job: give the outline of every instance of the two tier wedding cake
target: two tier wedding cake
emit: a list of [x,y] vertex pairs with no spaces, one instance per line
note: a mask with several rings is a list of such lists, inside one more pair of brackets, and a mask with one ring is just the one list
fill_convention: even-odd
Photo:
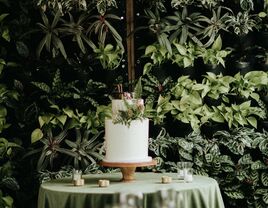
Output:
[[106,118],[105,123],[105,148],[106,152],[104,160],[105,162],[128,163],[133,163],[148,162],[152,161],[152,158],[148,156],[148,142],[149,126],[149,122],[148,118],[143,118],[144,104],[143,99],[134,99],[128,94],[124,94],[123,99],[112,99],[112,118]]

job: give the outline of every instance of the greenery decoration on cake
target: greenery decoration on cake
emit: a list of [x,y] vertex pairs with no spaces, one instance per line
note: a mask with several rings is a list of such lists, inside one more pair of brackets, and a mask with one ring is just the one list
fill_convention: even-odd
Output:
[[[113,120],[113,123],[117,124],[118,123],[125,125],[129,127],[132,120],[142,120],[145,118],[144,107],[144,103],[142,99],[141,100],[142,92],[141,79],[139,79],[134,89],[134,91],[133,93],[123,92],[118,92],[122,94],[122,99],[123,99],[126,110],[119,110],[116,116]],[[117,89],[121,89],[123,88],[119,88]]]
[[129,127],[131,123],[132,120],[138,120],[136,119],[142,120],[145,118],[144,113],[144,108],[143,101],[140,99],[135,99],[131,100],[134,102],[128,102],[128,99],[124,98],[123,98],[125,106],[126,106],[126,110],[119,110],[117,115],[116,116],[113,120],[113,121],[116,125],[118,123],[126,125]]

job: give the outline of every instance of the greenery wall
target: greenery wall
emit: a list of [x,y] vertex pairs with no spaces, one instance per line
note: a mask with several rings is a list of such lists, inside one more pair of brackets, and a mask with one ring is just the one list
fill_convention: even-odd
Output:
[[268,54],[267,21],[268,1],[236,0],[231,1],[217,0],[143,0],[135,1],[135,58],[136,80],[127,81],[126,20],[126,2],[113,0],[74,1],[68,0],[55,1],[31,0],[0,0],[0,141],[0,207],[36,207],[38,189],[41,182],[52,178],[69,176],[73,168],[81,168],[85,173],[115,171],[98,165],[104,154],[103,148],[104,118],[111,114],[108,106],[111,97],[117,93],[116,85],[122,84],[125,90],[131,89],[136,83],[141,83],[145,102],[146,115],[150,118],[150,154],[157,158],[159,163],[152,171],[176,171],[176,161],[192,161],[197,174],[208,175],[218,180],[227,207],[268,207],[268,154],[267,119]]

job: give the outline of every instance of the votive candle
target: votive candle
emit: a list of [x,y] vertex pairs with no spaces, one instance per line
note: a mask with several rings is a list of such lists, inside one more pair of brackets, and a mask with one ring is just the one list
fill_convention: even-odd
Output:
[[108,187],[110,185],[110,181],[108,180],[99,180],[98,183],[99,187]]
[[172,178],[168,176],[162,176],[161,179],[162,183],[167,184],[167,183],[171,183],[172,182]]

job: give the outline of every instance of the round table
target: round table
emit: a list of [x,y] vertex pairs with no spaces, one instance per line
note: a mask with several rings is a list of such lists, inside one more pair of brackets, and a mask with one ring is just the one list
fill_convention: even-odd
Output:
[[[186,208],[225,208],[217,181],[211,178],[203,176],[194,175],[192,183],[185,183],[185,182],[177,179],[177,173],[136,173],[135,175],[136,180],[129,182],[121,182],[122,175],[119,173],[95,174],[89,175],[84,175],[85,182],[85,186],[74,186],[72,183],[71,178],[58,179],[43,183],[40,187],[38,199],[38,208],[106,208],[109,203],[119,200],[119,195],[123,193],[142,193],[143,197],[143,208],[154,208],[153,201],[157,199],[157,191],[165,189],[170,189],[174,190],[178,193],[183,193],[183,199]],[[110,185],[107,187],[98,187],[98,181],[102,179],[110,180]],[[162,176],[167,176],[172,177],[172,182],[168,184],[162,184],[161,181]]]

